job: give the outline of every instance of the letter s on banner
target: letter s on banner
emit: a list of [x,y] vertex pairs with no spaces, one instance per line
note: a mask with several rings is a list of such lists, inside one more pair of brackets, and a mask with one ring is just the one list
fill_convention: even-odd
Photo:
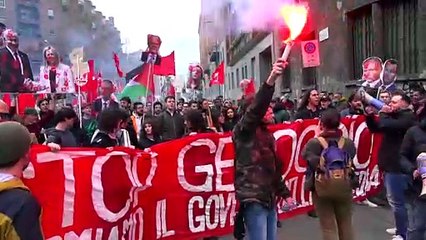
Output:
[[178,180],[181,186],[186,190],[192,192],[209,192],[213,191],[212,177],[214,173],[213,171],[213,167],[210,163],[209,165],[197,166],[195,168],[195,173],[207,173],[207,178],[204,184],[196,186],[191,184],[186,181],[184,167],[184,159],[186,154],[192,147],[205,146],[209,147],[210,154],[214,154],[216,151],[216,145],[212,140],[208,139],[199,139],[187,145],[179,152],[178,159]]
[[[126,205],[118,213],[114,213],[109,210],[105,205],[104,198],[101,174],[103,165],[110,159],[110,157],[114,155],[114,152],[105,156],[97,157],[94,163],[92,173],[92,199],[94,208],[98,216],[104,220],[108,222],[115,222],[122,218],[129,211],[130,207],[130,199],[126,200]],[[130,173],[131,163],[129,158],[124,158],[124,159],[126,166],[126,171]]]

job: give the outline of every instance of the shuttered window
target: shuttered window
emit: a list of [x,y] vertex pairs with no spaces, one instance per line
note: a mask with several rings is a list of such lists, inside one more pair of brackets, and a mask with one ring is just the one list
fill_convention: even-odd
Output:
[[401,0],[397,1],[384,1],[383,4],[384,48],[385,59],[393,58],[399,61],[399,65],[398,71],[399,75],[409,75],[418,73],[418,48],[416,39],[417,37],[417,0]]
[[353,61],[354,79],[359,79],[362,75],[362,64],[363,60],[371,56],[373,52],[373,35],[372,12],[371,5],[370,5],[361,9],[354,11],[350,16],[352,20],[352,29],[353,55]]

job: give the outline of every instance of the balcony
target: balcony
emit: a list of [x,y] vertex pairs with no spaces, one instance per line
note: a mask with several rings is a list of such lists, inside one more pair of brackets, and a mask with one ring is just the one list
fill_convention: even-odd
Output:
[[227,55],[228,63],[231,67],[232,66],[237,62],[249,51],[266,37],[270,33],[266,32],[253,32],[249,33],[242,33],[238,35],[230,36],[228,39],[227,44],[229,45],[228,48]]

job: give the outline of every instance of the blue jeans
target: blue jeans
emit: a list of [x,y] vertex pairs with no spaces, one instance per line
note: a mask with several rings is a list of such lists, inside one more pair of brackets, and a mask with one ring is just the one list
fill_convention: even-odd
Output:
[[425,200],[421,200],[418,198],[414,199],[410,199],[407,204],[409,224],[408,229],[407,236],[407,240],[415,240],[424,239],[424,238],[426,231],[426,202]]
[[405,204],[406,204],[405,193],[408,187],[409,176],[404,174],[396,173],[387,173],[387,171],[384,175],[384,183],[386,188],[387,194],[387,198],[393,212],[395,221],[396,231],[396,235],[400,235],[405,239],[407,232],[408,219],[407,210]]
[[270,209],[266,208],[260,204],[254,202],[252,203],[247,203],[245,207],[244,214],[244,218],[246,229],[247,236],[249,240],[277,240],[277,214],[276,209]]

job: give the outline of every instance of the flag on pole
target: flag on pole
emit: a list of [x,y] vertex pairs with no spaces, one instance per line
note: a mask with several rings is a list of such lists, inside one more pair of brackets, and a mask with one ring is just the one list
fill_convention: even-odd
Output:
[[118,54],[114,52],[113,55],[113,57],[117,73],[120,78],[122,78],[124,75],[123,71],[121,69],[120,64],[120,60]]
[[216,85],[224,85],[225,81],[224,64],[224,62],[221,62],[212,75],[212,77],[209,84],[211,85],[209,86]]
[[163,76],[175,75],[175,62],[174,51],[169,55],[161,58],[161,62],[159,65],[149,64],[145,63],[132,70],[126,74],[126,78],[130,78],[130,80],[124,88],[120,96],[121,97],[127,96],[133,100],[131,101],[146,101],[145,97],[150,95],[155,96],[155,90],[154,75]]

